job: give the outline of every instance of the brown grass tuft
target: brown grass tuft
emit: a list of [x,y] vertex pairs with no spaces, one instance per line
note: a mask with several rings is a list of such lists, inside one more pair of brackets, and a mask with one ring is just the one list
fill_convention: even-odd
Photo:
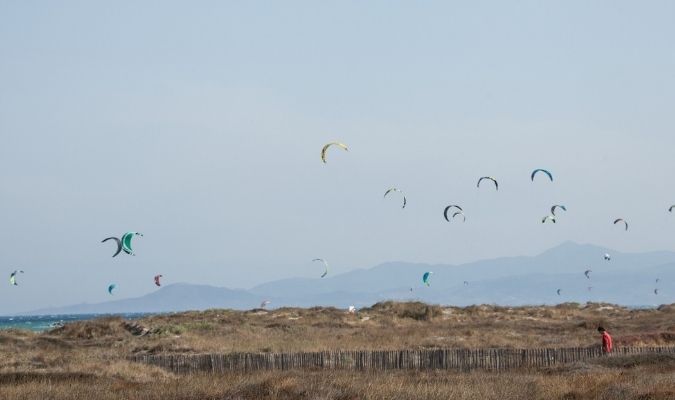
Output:
[[437,305],[431,305],[420,302],[402,302],[387,301],[383,302],[379,302],[368,308],[360,310],[365,313],[372,312],[383,314],[388,314],[400,318],[407,318],[419,321],[431,321],[442,314],[442,308]]

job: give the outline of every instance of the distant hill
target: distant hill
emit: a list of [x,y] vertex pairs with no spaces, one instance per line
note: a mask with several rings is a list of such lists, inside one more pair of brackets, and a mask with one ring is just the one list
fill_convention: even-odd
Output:
[[76,314],[109,313],[142,312],[163,312],[197,310],[212,308],[248,309],[260,304],[258,297],[243,290],[234,290],[204,285],[179,283],[168,285],[141,297],[118,300],[94,304],[80,304],[69,306],[36,310],[26,314]]
[[[482,304],[518,305],[569,302],[603,301],[630,306],[646,306],[675,302],[675,252],[622,253],[601,247],[567,242],[536,256],[500,258],[457,265],[434,265],[398,262],[385,263],[369,269],[360,269],[321,279],[294,278],[275,281],[260,285],[248,290],[236,290],[203,285],[177,284],[169,285],[144,296],[95,304],[82,304],[64,307],[36,310],[25,314],[65,314],[181,311],[214,308],[248,309],[258,307],[261,301],[266,299],[272,302],[271,307],[290,306],[335,306],[345,308],[351,305],[360,307],[384,300],[420,300],[433,303],[457,305]],[[426,271],[434,272],[429,288],[421,284],[421,276]],[[658,295],[653,294],[656,277],[660,278]],[[592,269],[591,279],[586,279],[583,273],[587,269]],[[612,261],[602,260],[605,253],[612,254]],[[556,290],[561,288],[561,295],[557,295]]]

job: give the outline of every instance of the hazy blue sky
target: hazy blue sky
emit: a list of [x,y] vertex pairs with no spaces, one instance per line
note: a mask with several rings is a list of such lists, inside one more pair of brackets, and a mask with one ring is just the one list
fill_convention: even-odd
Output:
[[[496,256],[534,254],[566,240],[596,243],[624,251],[675,250],[675,216],[665,211],[675,200],[674,172],[675,36],[675,3],[668,1],[631,2],[614,0],[549,2],[247,1],[188,2],[2,1],[0,9],[0,273],[8,276],[16,266],[25,270],[18,288],[0,284],[0,314],[61,304],[109,300],[107,284],[117,282],[119,299],[153,291],[152,276],[162,272],[166,281],[247,287],[276,278],[320,275],[320,267],[310,261],[317,256],[330,260],[333,274],[390,260],[442,263],[457,263]],[[110,258],[114,245],[99,240],[131,230],[145,233],[135,244],[138,256]],[[449,203],[464,205],[467,223],[445,223],[441,211]],[[539,224],[553,202],[565,204],[569,210],[555,226]],[[351,152],[332,151],[325,166],[318,154],[323,143],[337,139],[349,144]],[[401,211],[399,199],[381,199],[385,189],[395,185],[407,193],[408,207]],[[493,175],[500,180],[500,192],[474,186],[481,175]],[[528,181],[531,169],[550,168],[557,181]],[[611,223],[620,215],[632,224],[628,234]]]

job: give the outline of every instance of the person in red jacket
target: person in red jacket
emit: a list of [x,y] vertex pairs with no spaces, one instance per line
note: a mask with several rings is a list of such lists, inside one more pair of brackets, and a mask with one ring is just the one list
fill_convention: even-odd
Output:
[[603,353],[608,354],[612,352],[613,344],[612,338],[606,330],[602,327],[598,327],[598,332],[600,332],[602,336],[602,345]]

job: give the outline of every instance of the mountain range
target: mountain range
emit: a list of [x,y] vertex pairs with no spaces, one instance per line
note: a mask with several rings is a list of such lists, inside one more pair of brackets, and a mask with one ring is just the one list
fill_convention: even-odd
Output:
[[[167,312],[216,308],[249,309],[259,307],[262,300],[270,300],[270,307],[294,306],[298,307],[331,306],[346,308],[350,305],[361,307],[385,300],[414,300],[447,305],[493,304],[508,305],[552,304],[566,302],[600,301],[630,306],[651,306],[675,302],[675,252],[622,253],[599,246],[567,242],[533,257],[511,257],[486,260],[457,265],[387,262],[368,269],[359,269],[324,278],[290,278],[262,284],[247,290],[181,283],[168,285],[144,296],[95,304],[84,304],[36,310],[22,314],[28,315],[148,312]],[[423,285],[421,277],[426,272],[432,272],[429,286]],[[591,269],[589,280],[584,274],[586,269]],[[603,260],[606,253],[611,255],[611,261]]]

